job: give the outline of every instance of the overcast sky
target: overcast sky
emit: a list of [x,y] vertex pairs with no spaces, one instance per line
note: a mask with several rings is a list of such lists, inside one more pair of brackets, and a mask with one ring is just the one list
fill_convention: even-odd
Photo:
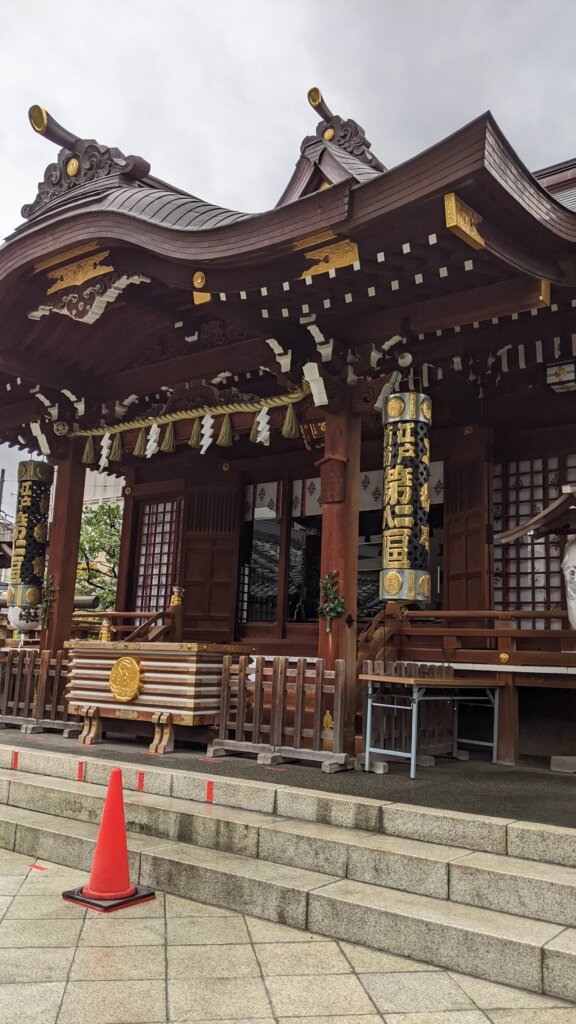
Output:
[[33,199],[45,166],[56,157],[56,147],[34,134],[27,121],[28,106],[39,102],[69,131],[147,158],[156,175],[218,205],[254,212],[273,207],[291,174],[303,136],[313,132],[318,118],[306,103],[307,88],[318,85],[334,113],[354,118],[364,127],[378,157],[389,167],[409,158],[489,109],[522,159],[532,170],[576,156],[576,77],[575,72],[576,4],[571,0],[357,0],[119,0],[0,0],[0,84],[3,101],[0,122],[0,236],[6,236],[20,221],[20,207]]

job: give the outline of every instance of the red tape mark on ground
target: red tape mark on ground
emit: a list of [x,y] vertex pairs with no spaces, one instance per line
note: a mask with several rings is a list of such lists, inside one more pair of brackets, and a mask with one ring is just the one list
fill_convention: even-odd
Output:
[[46,871],[47,869],[48,868],[35,864],[29,864],[28,867],[35,870],[40,871]]
[[213,802],[213,781],[209,780],[206,784],[206,802],[211,803]]
[[79,761],[77,768],[77,779],[80,783],[84,781],[85,765],[85,761]]
[[287,769],[282,767],[270,766],[265,766],[265,770],[280,772],[286,771]]
[[17,770],[18,766],[19,751],[13,751],[12,754],[12,762],[11,764],[12,770]]
[[137,788],[140,792],[144,790],[144,772],[139,770],[138,775],[137,784]]
[[200,758],[199,760],[203,762],[214,763],[220,763],[224,759],[218,758],[211,758],[207,757],[205,758]]

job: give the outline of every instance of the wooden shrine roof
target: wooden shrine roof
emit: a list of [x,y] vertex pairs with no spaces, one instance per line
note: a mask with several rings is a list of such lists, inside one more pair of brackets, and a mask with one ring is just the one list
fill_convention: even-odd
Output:
[[178,403],[235,393],[262,398],[301,387],[305,366],[315,365],[328,402],[341,402],[348,387],[372,413],[375,397],[398,370],[397,353],[408,347],[425,388],[455,373],[468,382],[494,380],[493,365],[503,373],[534,367],[571,353],[576,287],[576,214],[560,202],[524,167],[488,112],[401,166],[386,170],[357,122],[334,116],[317,90],[311,90],[311,103],[321,116],[315,135],[307,137],[284,193],[275,209],[251,215],[220,208],[154,177],[146,160],[68,133],[40,108],[31,108],[32,126],[62,147],[24,212],[25,220],[0,249],[0,439],[56,452],[52,423],[113,423],[169,401],[179,387]]

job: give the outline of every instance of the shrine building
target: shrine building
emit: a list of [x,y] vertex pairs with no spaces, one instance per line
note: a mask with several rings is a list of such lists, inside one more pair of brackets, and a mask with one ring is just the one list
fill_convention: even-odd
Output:
[[[176,687],[139,717],[143,691],[121,705],[89,688],[100,670],[79,671],[83,660],[132,654],[137,662],[157,642],[164,673],[176,650],[324,660],[328,672],[341,663],[342,702],[331,721],[349,755],[358,751],[362,722],[361,666],[366,659],[401,666],[412,662],[501,675],[498,757],[514,763],[521,752],[562,753],[572,742],[576,637],[569,625],[562,561],[566,535],[576,531],[569,499],[554,520],[503,545],[497,536],[522,526],[576,486],[576,161],[529,172],[489,112],[397,167],[384,166],[358,122],[332,113],[318,89],[310,89],[311,127],[275,208],[255,215],[224,209],[155,177],[147,160],[64,129],[39,105],[28,112],[32,129],[45,138],[48,164],[35,196],[22,208],[23,221],[0,249],[0,440],[55,468],[52,523],[43,583],[43,549],[26,549],[27,530],[37,524],[20,504],[11,585],[13,607],[44,608],[38,655],[73,659],[78,687],[68,694],[68,710],[94,731],[95,708],[127,730],[146,720],[186,731],[186,713]],[[84,480],[88,467],[125,479],[117,606],[99,640],[88,641],[73,610]],[[423,747],[443,750],[449,722],[429,719]],[[31,473],[27,495],[40,506],[42,475]],[[52,720],[59,718],[62,689],[54,692]]]

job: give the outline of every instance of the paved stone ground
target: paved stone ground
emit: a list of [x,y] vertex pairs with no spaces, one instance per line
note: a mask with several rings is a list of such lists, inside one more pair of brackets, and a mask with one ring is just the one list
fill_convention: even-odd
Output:
[[0,1021],[4,1024],[179,1024],[192,1021],[210,1024],[428,1024],[576,1024],[576,1007],[561,1001],[442,970],[420,963],[179,898],[158,893],[155,901],[104,916],[63,902],[61,891],[87,881],[87,874],[43,861],[31,862],[28,856],[0,850]]
[[278,768],[265,768],[249,757],[227,757],[218,761],[207,761],[205,753],[191,748],[179,748],[172,754],[160,756],[148,754],[144,741],[133,742],[108,740],[94,747],[82,748],[75,739],[63,739],[60,733],[50,732],[28,737],[16,729],[5,729],[0,732],[0,744],[113,760],[120,766],[124,763],[138,764],[145,768],[155,766],[267,782],[372,798],[570,827],[576,827],[576,775],[560,775],[534,763],[522,763],[516,767],[492,764],[484,755],[475,753],[467,763],[440,756],[432,768],[417,768],[417,778],[410,781],[406,764],[393,764],[388,775],[351,771],[325,774],[316,766],[288,763]]

